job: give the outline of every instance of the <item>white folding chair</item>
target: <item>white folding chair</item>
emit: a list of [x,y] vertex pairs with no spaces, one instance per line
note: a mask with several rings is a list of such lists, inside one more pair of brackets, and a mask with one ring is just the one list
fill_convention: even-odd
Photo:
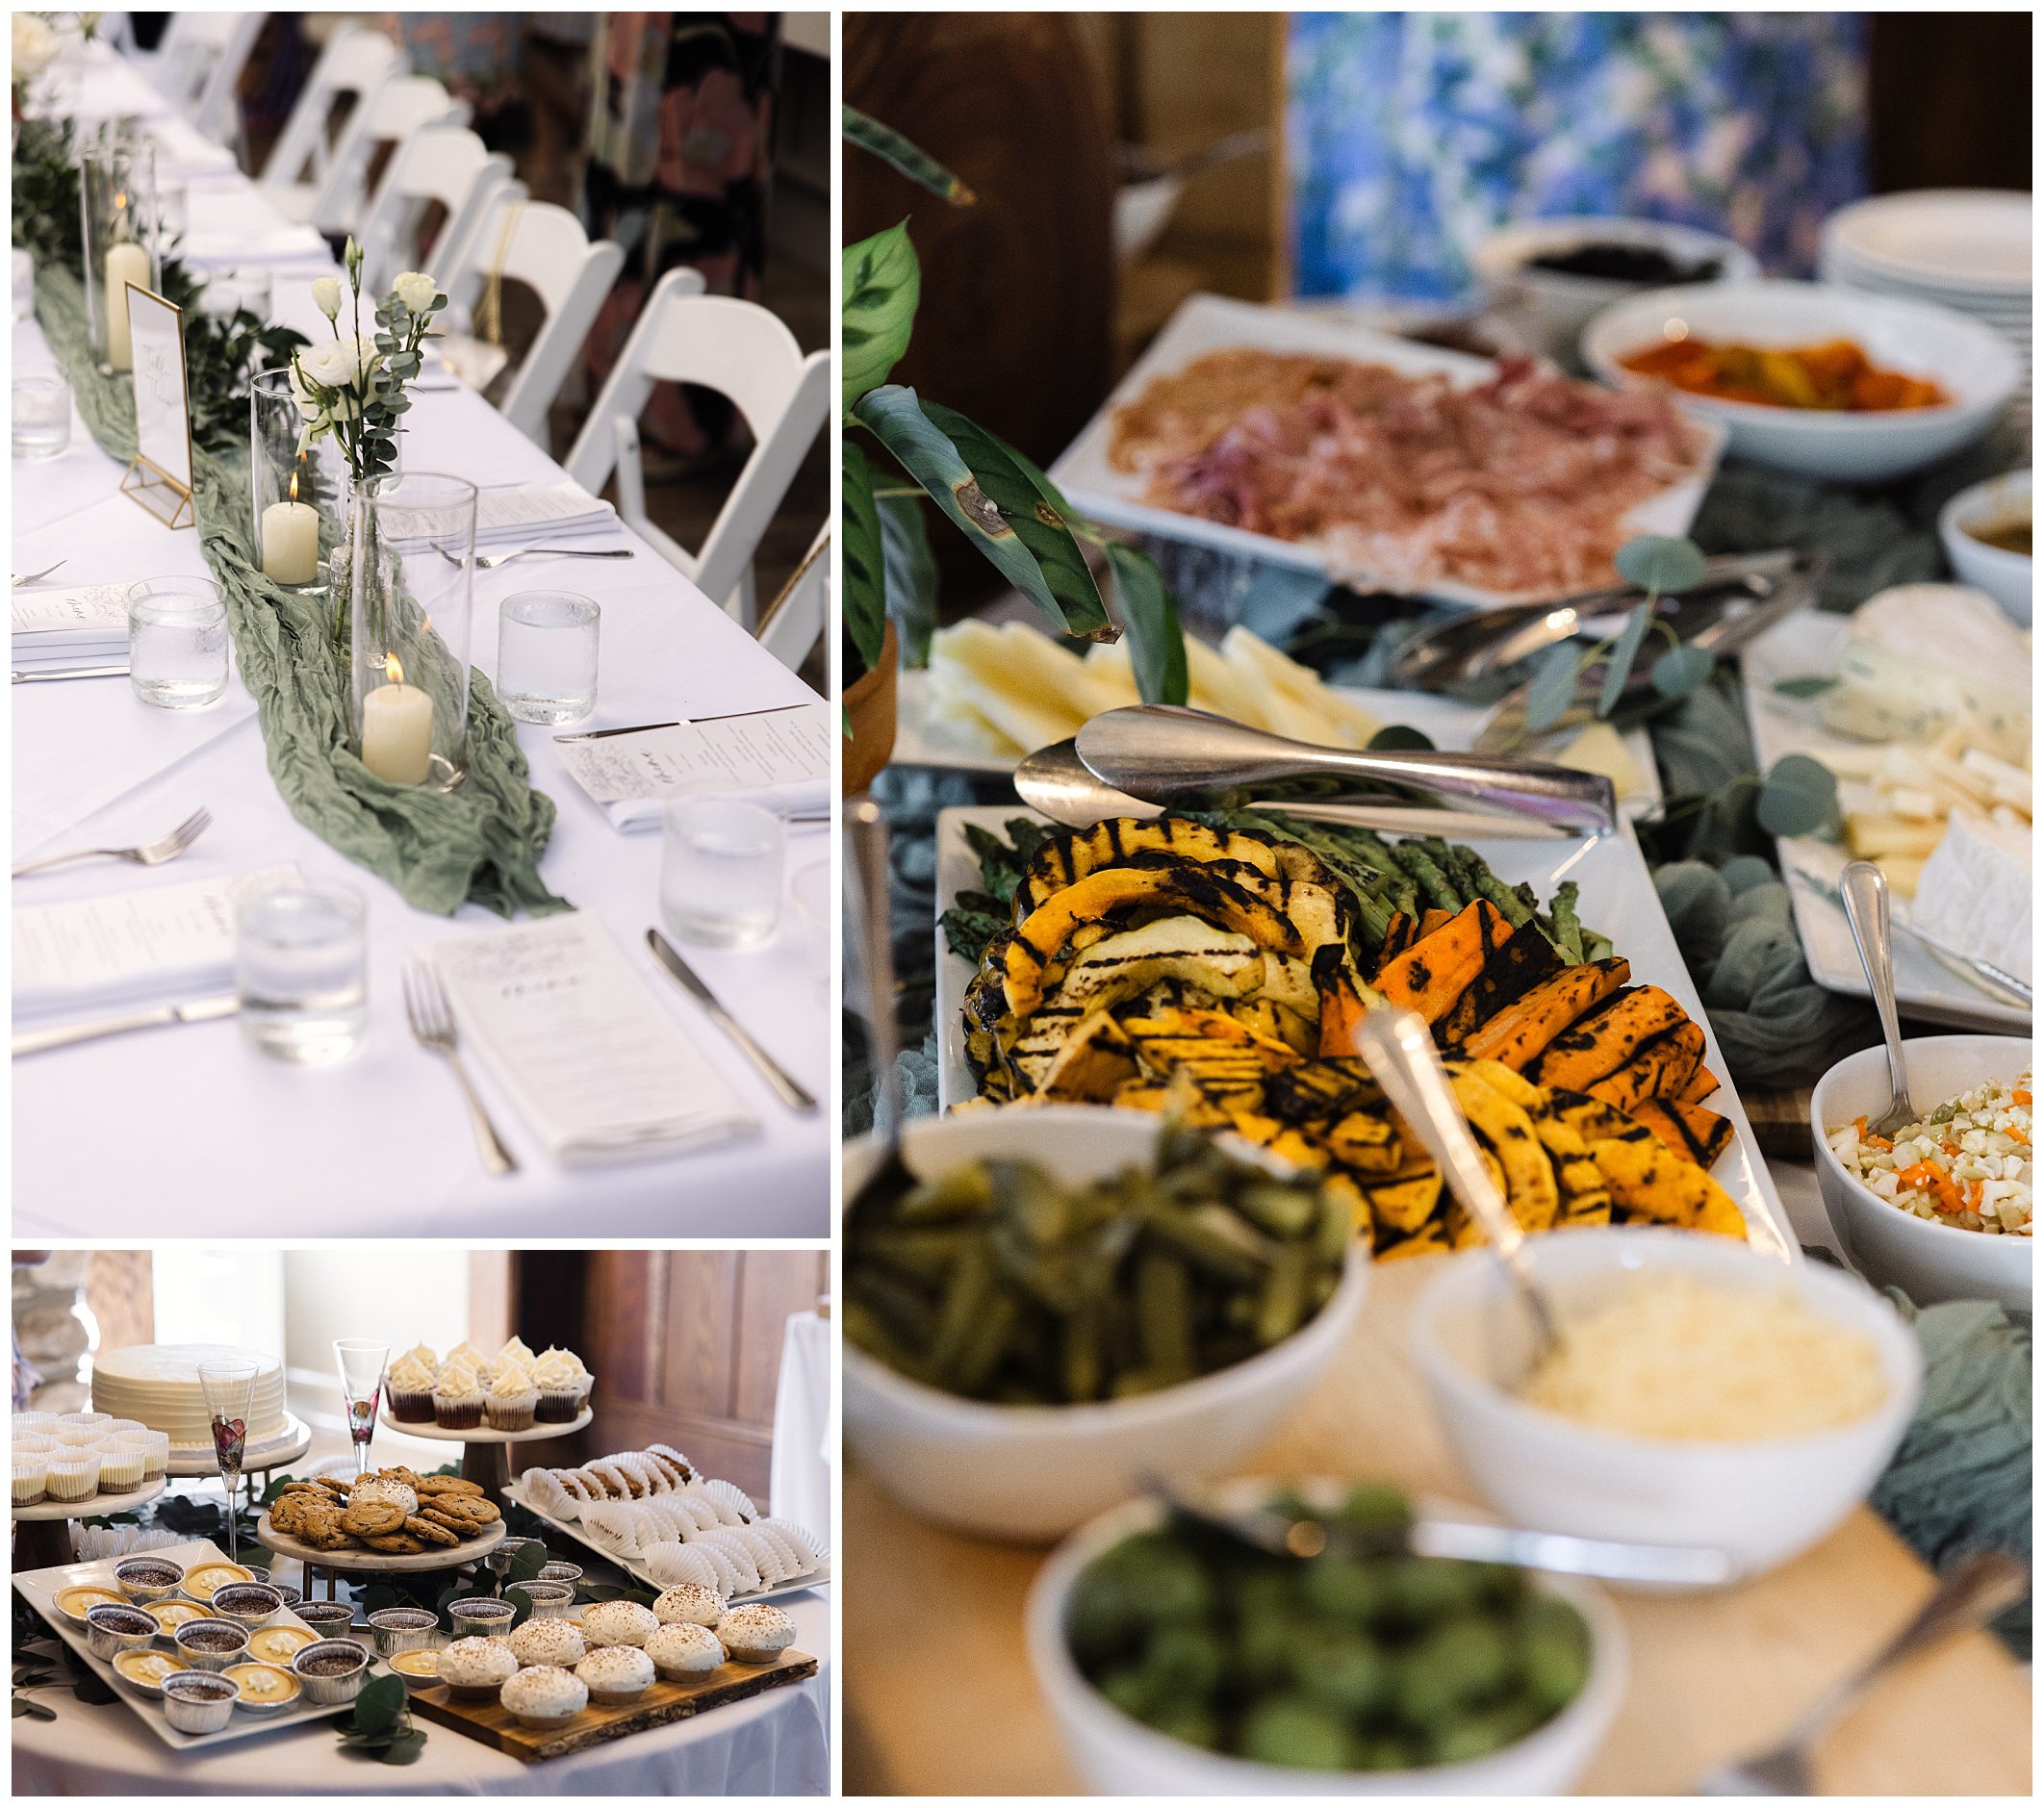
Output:
[[828,520],[815,537],[797,571],[763,614],[754,638],[788,668],[797,671],[823,635],[828,618],[830,524]]
[[268,15],[259,11],[227,13],[173,12],[148,73],[155,87],[207,137],[223,145],[235,142],[240,133],[234,103],[239,83]]
[[313,202],[326,179],[339,147],[332,142],[332,115],[338,100],[348,99],[353,105],[340,140],[344,145],[376,91],[404,68],[402,54],[388,36],[364,27],[348,26],[337,30],[318,58],[262,172],[260,182],[268,197],[292,218],[310,219]]
[[590,241],[575,215],[557,205],[530,201],[522,183],[500,185],[451,268],[439,273],[453,325],[472,330],[494,284],[505,278],[523,283],[538,297],[546,316],[499,407],[504,417],[545,450],[548,413],[618,276],[625,254],[612,240]]
[[[732,615],[750,626],[754,616],[753,560],[755,549],[805,456],[829,418],[834,393],[828,352],[803,355],[793,335],[772,312],[748,300],[701,294],[699,273],[682,267],[664,275],[649,299],[565,464],[572,477],[595,494],[617,472],[619,515]],[[699,551],[691,554],[647,518],[636,423],[657,380],[706,386],[727,395],[746,419],[755,445]]]
[[[461,126],[432,126],[412,134],[393,158],[356,235],[364,249],[364,284],[381,294],[400,270],[438,268],[444,284],[457,267],[498,190],[511,180],[512,161],[506,154],[491,153],[476,133]],[[446,216],[430,247],[422,242],[426,209],[437,201]]]
[[416,132],[444,125],[466,127],[473,112],[468,101],[455,99],[436,78],[400,74],[388,81],[356,111],[334,152],[327,174],[311,202],[307,216],[321,232],[336,236],[354,233],[361,224],[369,203],[369,173],[380,148],[391,146],[393,157]]

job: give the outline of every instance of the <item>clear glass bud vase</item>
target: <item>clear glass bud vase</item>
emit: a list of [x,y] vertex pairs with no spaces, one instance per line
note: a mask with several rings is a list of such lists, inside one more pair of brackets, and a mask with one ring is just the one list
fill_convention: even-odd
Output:
[[339,625],[344,623],[350,673],[351,748],[374,775],[390,782],[449,791],[466,778],[470,645],[477,492],[467,480],[431,473],[405,473],[352,487],[347,501],[345,539],[335,550],[330,565]]
[[87,316],[92,350],[102,374],[133,369],[126,290],[130,283],[161,293],[161,256],[156,221],[154,147],[150,143],[109,136],[87,147],[81,158],[80,202]]

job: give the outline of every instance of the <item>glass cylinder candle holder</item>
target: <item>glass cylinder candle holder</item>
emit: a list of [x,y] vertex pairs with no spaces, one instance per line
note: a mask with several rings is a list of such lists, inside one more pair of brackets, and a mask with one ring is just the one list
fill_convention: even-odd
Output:
[[126,290],[130,284],[161,293],[161,264],[155,195],[154,147],[149,142],[111,136],[86,150],[81,161],[81,203],[87,315],[92,350],[103,374],[133,369]]
[[264,372],[250,382],[252,532],[260,570],[274,583],[302,594],[326,585],[331,556],[346,531],[347,475],[344,460],[330,439],[299,446],[304,421],[291,389],[289,369]]
[[391,783],[451,790],[466,777],[470,644],[477,492],[467,480],[434,473],[409,473],[382,478],[354,492],[349,510],[345,598],[351,664],[352,749],[374,776]]

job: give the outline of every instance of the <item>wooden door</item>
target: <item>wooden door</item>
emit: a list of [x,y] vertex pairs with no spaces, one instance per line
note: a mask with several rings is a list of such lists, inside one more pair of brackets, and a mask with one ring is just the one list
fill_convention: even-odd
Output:
[[682,1452],[701,1471],[731,1480],[761,1503],[767,1500],[774,1407],[785,1324],[790,1314],[812,1310],[829,1284],[827,1251],[608,1251],[524,1252],[516,1259],[514,1321],[535,1350],[552,1341],[576,1349],[596,1376],[592,1427],[569,1441],[575,1457],[553,1456],[555,1464],[664,1441]]

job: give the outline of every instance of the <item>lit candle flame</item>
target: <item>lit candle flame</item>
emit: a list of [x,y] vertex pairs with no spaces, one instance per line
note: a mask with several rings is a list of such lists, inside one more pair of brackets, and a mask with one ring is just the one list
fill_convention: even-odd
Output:
[[386,658],[386,669],[387,680],[395,685],[404,683],[404,672],[400,660],[393,653]]
[[294,471],[292,475],[290,487],[290,501],[296,503],[298,493],[298,473]]

